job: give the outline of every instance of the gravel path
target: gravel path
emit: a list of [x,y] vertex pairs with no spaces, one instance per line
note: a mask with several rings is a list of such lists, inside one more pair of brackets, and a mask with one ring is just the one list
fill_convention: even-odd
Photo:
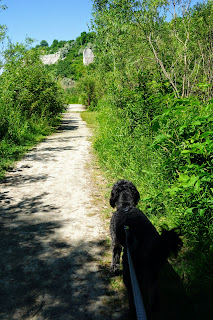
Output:
[[84,106],[70,105],[61,126],[57,132],[38,145],[21,160],[17,164],[14,170],[8,174],[0,186],[0,320],[8,320],[31,319],[35,320],[52,319],[63,320],[76,319],[113,319],[105,302],[107,289],[106,284],[99,274],[98,263],[106,248],[106,231],[98,209],[94,207],[92,199],[91,178],[86,166],[90,159],[90,139],[91,133],[82,120],[78,111],[82,111]]

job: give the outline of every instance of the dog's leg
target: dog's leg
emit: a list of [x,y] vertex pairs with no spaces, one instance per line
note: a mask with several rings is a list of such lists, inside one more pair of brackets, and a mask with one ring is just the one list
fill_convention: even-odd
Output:
[[122,249],[122,247],[119,243],[115,237],[113,240],[112,238],[112,255],[111,268],[111,272],[114,274],[119,274],[120,268],[120,257]]

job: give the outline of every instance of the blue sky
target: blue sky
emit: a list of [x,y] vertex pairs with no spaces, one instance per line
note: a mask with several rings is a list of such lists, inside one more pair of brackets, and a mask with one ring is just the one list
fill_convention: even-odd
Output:
[[[23,42],[27,36],[38,41],[34,45],[39,44],[42,40],[46,40],[50,46],[54,39],[61,40],[74,40],[84,31],[89,32],[88,26],[92,17],[92,8],[93,0],[2,0],[0,4],[5,4],[8,8],[7,10],[0,12],[0,23],[1,25],[5,24],[8,28],[8,35],[13,43],[19,42]],[[192,5],[197,2],[197,0],[191,0]]]
[[61,40],[72,40],[79,36],[84,31],[89,32],[88,26],[92,17],[91,13],[92,11],[92,0],[2,0],[0,3],[7,5],[8,9],[0,12],[0,23],[1,25],[5,24],[8,28],[8,35],[13,43],[19,42],[23,42],[27,36],[39,41],[34,44],[39,44],[41,40],[46,40],[50,46],[54,39]]

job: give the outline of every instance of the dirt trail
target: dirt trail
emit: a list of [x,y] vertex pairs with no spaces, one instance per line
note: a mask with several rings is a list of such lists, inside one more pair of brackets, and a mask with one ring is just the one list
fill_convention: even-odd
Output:
[[108,314],[108,308],[105,303],[106,285],[99,275],[97,262],[104,253],[106,237],[106,231],[99,213],[92,203],[91,191],[91,177],[85,167],[90,160],[89,150],[91,133],[82,120],[79,113],[72,111],[82,111],[84,107],[77,105],[70,105],[68,111],[65,115],[61,126],[57,132],[38,145],[21,160],[17,164],[14,170],[7,174],[6,178],[0,185],[0,319],[7,320],[31,319],[35,320],[52,319],[62,320],[77,319],[114,319],[113,315]]

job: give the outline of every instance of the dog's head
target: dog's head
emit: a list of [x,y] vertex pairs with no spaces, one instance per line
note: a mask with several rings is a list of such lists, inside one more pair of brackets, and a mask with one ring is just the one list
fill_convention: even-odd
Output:
[[114,209],[116,206],[117,210],[119,207],[132,206],[136,206],[140,198],[139,192],[136,188],[133,183],[127,180],[119,180],[119,181],[115,183],[112,189],[111,194],[110,200],[110,204]]

